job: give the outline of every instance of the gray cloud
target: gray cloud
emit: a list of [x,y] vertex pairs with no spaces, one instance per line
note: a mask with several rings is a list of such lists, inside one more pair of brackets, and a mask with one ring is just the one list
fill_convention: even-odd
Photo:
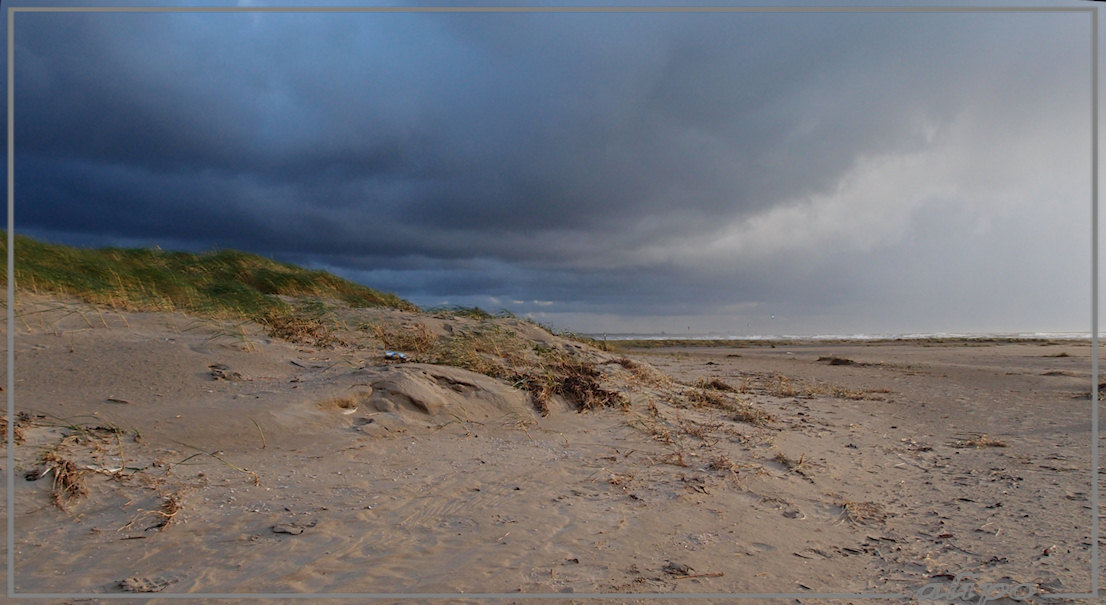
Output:
[[[1086,222],[1089,39],[1085,14],[887,14],[600,14],[395,14],[20,14],[16,39],[17,230],[65,241],[238,247],[328,269],[422,302],[495,300],[580,329],[656,325],[689,317],[753,329],[745,316],[785,308],[797,331],[894,330],[896,318],[919,329],[1082,329],[1078,305],[1044,305],[1031,288],[1078,291],[1085,280],[1086,259],[1068,249],[1090,234],[1071,235]],[[993,322],[948,302],[954,293],[1005,318]]]

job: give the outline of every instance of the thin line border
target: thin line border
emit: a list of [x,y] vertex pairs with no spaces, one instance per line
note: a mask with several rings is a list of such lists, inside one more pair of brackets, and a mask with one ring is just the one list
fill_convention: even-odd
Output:
[[1091,123],[1092,247],[1091,297],[1092,311],[1092,366],[1091,421],[1092,425],[1091,460],[1092,488],[1091,501],[1092,530],[1091,535],[1091,585],[1090,598],[1097,598],[1100,591],[1099,538],[1100,534],[1099,493],[1099,411],[1098,398],[1099,368],[1098,351],[1099,337],[1098,314],[1098,105],[1098,7],[1094,7],[1091,13]]
[[590,13],[594,14],[703,13],[746,13],[757,14],[822,13],[929,14],[946,13],[1089,13],[1091,28],[1091,212],[1092,217],[1091,268],[1091,362],[1092,482],[1091,591],[1087,593],[1036,594],[1043,600],[1064,598],[1091,599],[1098,597],[1100,584],[1099,559],[1099,529],[1098,374],[1098,59],[1098,7],[936,6],[829,6],[823,7],[771,6],[637,6],[615,7],[583,6],[492,6],[352,7],[336,6],[304,7],[170,7],[148,6],[114,7],[43,7],[8,7],[7,20],[7,155],[7,419],[7,594],[8,598],[33,599],[236,599],[260,598],[281,599],[631,599],[895,599],[912,598],[912,593],[488,593],[157,593],[156,597],[143,593],[16,593],[14,567],[14,295],[14,54],[15,14],[20,13],[387,13],[409,14],[430,13]]

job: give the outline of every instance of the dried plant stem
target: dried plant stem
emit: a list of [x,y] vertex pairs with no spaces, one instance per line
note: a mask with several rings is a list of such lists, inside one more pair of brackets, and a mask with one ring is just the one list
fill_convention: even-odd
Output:
[[258,430],[260,437],[262,441],[262,449],[265,449],[267,446],[266,438],[259,424],[251,417],[250,420]]

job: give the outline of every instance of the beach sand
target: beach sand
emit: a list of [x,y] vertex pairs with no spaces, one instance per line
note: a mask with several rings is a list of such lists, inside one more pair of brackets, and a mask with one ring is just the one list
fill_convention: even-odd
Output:
[[[908,597],[932,582],[946,587],[958,573],[975,603],[984,585],[1021,586],[1021,596],[1088,591],[1091,560],[1090,345],[1077,342],[904,342],[655,348],[605,353],[516,321],[513,327],[536,344],[586,355],[630,405],[577,412],[562,401],[542,417],[526,394],[501,381],[455,368],[386,362],[377,345],[350,332],[338,346],[323,348],[271,338],[259,325],[165,313],[126,313],[22,294],[16,300],[14,395],[19,419],[14,471],[14,553],[16,593],[150,593],[150,603],[163,593],[450,593],[456,602],[482,602],[460,593],[565,593],[565,603],[593,593],[893,593]],[[781,598],[777,602],[849,602],[845,599]],[[414,314],[376,311],[394,321],[413,321]],[[435,330],[453,330],[449,320],[435,320]]]

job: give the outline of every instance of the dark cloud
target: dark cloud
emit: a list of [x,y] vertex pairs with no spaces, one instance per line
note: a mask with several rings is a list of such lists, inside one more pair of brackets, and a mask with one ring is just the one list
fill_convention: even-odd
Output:
[[[16,40],[17,229],[67,241],[160,242],[188,248],[239,247],[334,271],[421,301],[495,299],[581,322],[583,314],[714,317],[768,303],[815,317],[829,307],[848,317],[850,303],[898,305],[906,292],[975,291],[972,275],[961,270],[948,280],[924,267],[958,248],[988,275],[1014,275],[1013,268],[1034,264],[1006,249],[1011,235],[1047,223],[1037,239],[1054,244],[1084,218],[1089,46],[1086,14],[81,14],[19,14]],[[1057,288],[1081,283],[1080,262],[1065,258],[1065,269],[1035,277]],[[1024,214],[1004,230],[979,234],[980,224],[1004,215],[1006,198]],[[930,212],[962,221],[953,229],[926,231]],[[932,299],[931,326],[960,316]],[[1009,312],[1027,322],[1038,312],[1029,302]],[[1068,308],[1049,315],[1048,324],[1071,324]]]

